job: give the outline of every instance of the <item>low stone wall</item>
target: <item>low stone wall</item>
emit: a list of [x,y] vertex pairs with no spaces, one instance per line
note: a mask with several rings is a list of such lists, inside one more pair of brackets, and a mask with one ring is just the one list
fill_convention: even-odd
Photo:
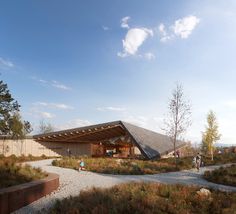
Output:
[[3,214],[7,214],[12,212],[22,207],[27,205],[40,198],[50,193],[55,190],[59,187],[59,175],[55,174],[49,173],[47,177],[46,178],[19,185],[14,186],[6,188],[0,189],[0,213]]

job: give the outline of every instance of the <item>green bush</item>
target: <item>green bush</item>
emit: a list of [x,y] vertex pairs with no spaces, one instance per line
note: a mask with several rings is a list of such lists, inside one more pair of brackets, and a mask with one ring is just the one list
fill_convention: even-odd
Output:
[[236,186],[236,165],[234,164],[228,167],[221,167],[218,169],[211,171],[206,171],[204,174],[204,178],[209,181],[216,183],[227,185]]
[[55,206],[48,211],[52,214],[61,213],[89,213],[93,214],[104,213],[121,213],[132,214],[134,213],[139,214],[143,213],[147,214],[156,213],[167,213],[176,214],[199,213],[203,214],[212,213],[217,214],[224,213],[235,214],[236,204],[236,193],[226,193],[213,191],[209,196],[199,195],[197,192],[200,188],[177,185],[163,185],[156,183],[130,183],[126,184],[121,184],[107,189],[95,188],[81,192],[79,196],[71,197],[56,202]]

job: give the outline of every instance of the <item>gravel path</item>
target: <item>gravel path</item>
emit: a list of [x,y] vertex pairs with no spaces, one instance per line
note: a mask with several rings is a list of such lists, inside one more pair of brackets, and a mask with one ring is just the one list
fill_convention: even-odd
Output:
[[34,167],[40,167],[47,172],[56,173],[60,175],[60,186],[58,190],[38,200],[27,206],[20,209],[13,214],[38,213],[36,212],[46,213],[46,210],[53,205],[56,199],[61,199],[67,197],[71,195],[73,196],[78,195],[80,191],[88,188],[95,187],[110,187],[116,184],[133,181],[145,181],[165,183],[172,184],[179,183],[189,185],[199,185],[199,186],[217,189],[223,191],[231,191],[236,192],[236,187],[232,187],[228,186],[215,184],[207,181],[201,178],[201,175],[207,170],[212,170],[220,166],[213,166],[205,167],[201,168],[199,173],[195,170],[186,170],[178,172],[165,173],[152,175],[115,175],[101,174],[83,171],[79,172],[75,170],[51,166],[52,159],[42,160],[28,163]]

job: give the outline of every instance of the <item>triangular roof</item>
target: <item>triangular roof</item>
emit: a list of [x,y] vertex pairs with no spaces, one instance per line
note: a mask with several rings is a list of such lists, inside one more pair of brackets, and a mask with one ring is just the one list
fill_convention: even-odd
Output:
[[[157,133],[153,131],[130,124],[125,122],[121,122],[134,139],[140,149],[143,150],[148,159],[152,159],[156,157],[160,157],[160,156],[170,152],[173,151],[173,144],[168,136]],[[187,144],[186,143],[182,141],[177,141],[176,145],[176,149],[183,146]]]
[[[99,140],[107,138],[110,138],[127,134],[132,138],[133,142],[140,150],[143,155],[148,159],[152,159],[173,151],[173,145],[169,137],[137,126],[126,122],[120,121],[111,122],[105,123],[89,126],[82,127],[44,134],[37,135],[33,136],[35,140],[42,141],[48,141],[53,142],[60,141],[67,142],[65,141],[72,142],[85,142],[87,138],[92,141],[93,140]],[[176,148],[182,147],[187,144],[182,141],[177,141]]]

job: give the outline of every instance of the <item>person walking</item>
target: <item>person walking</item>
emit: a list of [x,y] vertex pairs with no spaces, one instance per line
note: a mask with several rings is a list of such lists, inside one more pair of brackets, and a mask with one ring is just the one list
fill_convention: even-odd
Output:
[[196,157],[196,167],[198,171],[199,172],[201,164],[201,155],[198,153]]

